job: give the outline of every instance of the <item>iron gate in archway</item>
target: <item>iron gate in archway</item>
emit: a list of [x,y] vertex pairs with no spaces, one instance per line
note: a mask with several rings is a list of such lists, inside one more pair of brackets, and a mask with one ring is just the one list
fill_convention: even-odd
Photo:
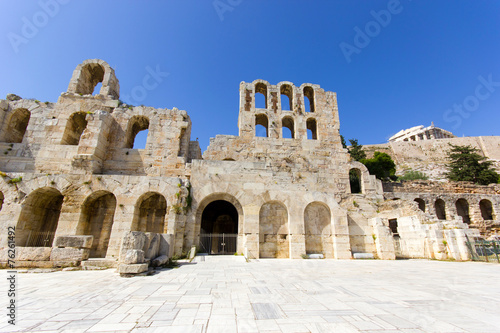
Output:
[[211,254],[232,254],[236,253],[237,249],[237,238],[238,234],[224,233],[210,233],[208,234],[200,234],[200,239],[199,252]]

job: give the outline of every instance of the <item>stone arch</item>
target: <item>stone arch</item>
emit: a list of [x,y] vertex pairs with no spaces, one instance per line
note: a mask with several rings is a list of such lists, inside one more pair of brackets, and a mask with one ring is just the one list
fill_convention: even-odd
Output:
[[267,91],[268,91],[267,86],[265,83],[261,82],[257,82],[254,86],[255,93],[254,94],[254,104],[256,109],[257,107],[257,102],[256,104],[257,99],[256,97],[259,93],[263,95],[264,97],[264,108],[266,109],[268,108],[268,104]]
[[462,198],[460,198],[455,202],[456,212],[457,210],[457,215],[462,217],[464,223],[470,224],[471,222],[469,212],[469,205],[466,199]]
[[31,115],[30,111],[25,108],[17,108],[11,112],[11,114],[7,123],[7,126],[4,132],[4,142],[11,143],[22,143],[25,134]]
[[482,199],[479,203],[481,214],[483,220],[494,220],[495,218],[494,219],[493,209],[491,201],[486,199]]
[[145,116],[134,115],[130,120],[129,120],[127,128],[126,135],[125,148],[133,148],[136,137],[138,133],[145,130],[149,130],[149,118]]
[[90,257],[99,258],[104,258],[106,255],[113,225],[116,206],[116,198],[113,193],[104,190],[100,190],[89,195],[85,200],[82,206],[78,227],[77,234],[82,235],[91,235],[94,237],[90,253]]
[[[282,84],[280,87],[280,99],[281,109],[284,110],[288,110],[292,111],[293,109],[293,87],[289,84]],[[287,100],[282,98],[284,97],[283,96],[287,97],[289,103],[285,103],[283,102]],[[287,107],[286,109],[284,104],[288,104],[288,109]]]
[[321,253],[327,258],[333,258],[333,243],[332,236],[331,215],[329,207],[324,203],[315,201],[308,204],[305,209],[304,214],[305,240],[305,244],[306,254],[316,254]]
[[[303,89],[305,108],[306,112],[315,112],[314,92],[314,89],[310,86],[305,86]],[[308,109],[306,101],[305,99],[307,98],[309,102],[309,107]]]
[[86,113],[84,112],[75,112],[69,117],[63,136],[61,143],[63,145],[78,145],[82,134],[84,130],[85,130],[87,126]]
[[415,198],[414,201],[418,204],[418,208],[422,211],[425,212],[426,204],[424,200],[420,198]]
[[147,192],[140,197],[137,201],[134,214],[132,228],[133,231],[151,232],[158,233],[167,233],[167,225],[165,219],[167,208],[167,202],[164,196],[156,192]]
[[306,122],[307,133],[308,139],[317,140],[317,123],[315,118],[308,118]]
[[74,71],[68,88],[68,92],[83,95],[89,95],[93,94],[95,88],[98,83],[102,83],[102,85],[99,94],[105,96],[110,96],[115,99],[119,99],[119,84],[113,69],[105,61],[98,59],[90,59],[84,61],[82,64],[78,65]]
[[435,213],[438,219],[442,220],[446,220],[446,205],[443,199],[437,198],[434,205],[435,207]]
[[363,192],[362,183],[362,174],[360,169],[356,168],[351,168],[349,171],[349,179],[351,192],[352,194],[361,193]]
[[[257,114],[255,117],[255,136],[268,137],[269,137],[269,123],[267,115],[263,114]],[[262,129],[262,133],[264,128],[265,130],[265,136],[261,133],[260,133]],[[260,130],[258,126],[263,126]]]
[[282,137],[285,138],[285,134],[284,129],[286,128],[290,130],[290,138],[294,139],[295,137],[295,132],[294,119],[290,116],[284,116],[282,120]]
[[261,206],[259,214],[259,258],[289,258],[290,246],[288,220],[288,213],[287,209],[283,203],[276,201],[270,201]]
[[60,213],[64,197],[57,189],[50,187],[45,187],[34,190],[26,197],[22,206],[22,210],[16,228],[16,246],[39,247],[51,247],[53,242],[58,223]]

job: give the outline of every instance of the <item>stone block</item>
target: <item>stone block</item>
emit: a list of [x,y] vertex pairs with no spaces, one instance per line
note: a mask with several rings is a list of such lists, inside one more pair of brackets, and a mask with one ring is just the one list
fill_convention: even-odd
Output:
[[160,255],[165,255],[170,258],[173,255],[172,250],[173,250],[174,236],[173,234],[159,234],[160,240],[159,252],[157,253]]
[[308,257],[310,259],[324,259],[324,255],[322,254],[309,254]]
[[143,250],[144,247],[147,240],[145,233],[136,231],[132,231],[127,233],[123,236],[122,241],[120,253],[120,259],[124,258],[126,256],[127,250],[134,249]]
[[155,233],[146,233],[146,237],[147,237],[149,241],[147,245],[144,249],[146,259],[147,258],[151,258],[149,259],[155,258],[158,254],[160,246],[160,238],[159,234]]
[[155,267],[163,265],[168,262],[169,258],[167,255],[161,255],[151,261],[152,266]]
[[119,268],[118,269],[118,273],[123,274],[136,274],[144,272],[148,270],[148,266],[147,262],[142,264],[120,264]]
[[53,248],[50,257],[50,261],[78,261],[87,260],[89,257],[90,249],[64,248]]
[[16,247],[16,261],[46,261],[50,260],[52,249],[51,247]]
[[93,236],[89,235],[83,235],[79,236],[60,236],[56,237],[55,243],[55,247],[64,247],[83,248],[90,249],[92,245],[93,240]]
[[354,253],[353,256],[354,259],[374,259],[374,257],[373,253]]
[[144,250],[130,249],[128,250],[127,250],[126,254],[122,262],[125,264],[139,264],[144,263]]

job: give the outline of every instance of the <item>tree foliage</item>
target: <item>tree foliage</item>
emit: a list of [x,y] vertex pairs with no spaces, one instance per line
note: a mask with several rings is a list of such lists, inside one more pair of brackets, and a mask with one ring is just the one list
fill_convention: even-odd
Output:
[[369,159],[364,159],[360,161],[368,168],[370,175],[375,175],[378,179],[383,180],[395,179],[396,166],[390,155],[380,152],[376,151],[373,158]]
[[340,135],[341,143],[343,148],[347,148],[347,145],[345,139],[343,135]]
[[359,144],[357,139],[350,139],[349,141],[351,145],[348,149],[349,153],[353,159],[357,161],[361,161],[366,158],[366,154],[363,149],[363,146]]
[[491,183],[498,183],[500,175],[492,168],[492,162],[487,160],[487,158],[478,154],[477,149],[470,146],[462,146],[450,144],[451,148],[448,153],[448,157],[450,161],[447,166],[448,167],[447,178],[452,181],[470,181],[482,185],[487,185]]

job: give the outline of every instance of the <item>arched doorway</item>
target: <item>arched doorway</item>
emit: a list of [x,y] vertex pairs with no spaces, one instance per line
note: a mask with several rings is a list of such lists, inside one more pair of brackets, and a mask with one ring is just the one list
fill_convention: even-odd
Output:
[[16,227],[16,245],[24,247],[51,247],[53,242],[58,223],[60,213],[64,197],[57,189],[49,187],[44,187],[34,191],[27,196],[22,206],[21,214]]
[[91,194],[85,201],[82,206],[78,231],[77,234],[86,235],[91,235],[94,237],[90,253],[90,257],[95,258],[105,258],[106,256],[114,219],[114,215],[116,207],[116,198],[111,192],[103,191],[98,191]]
[[203,210],[201,218],[200,243],[199,246],[201,252],[205,252],[211,254],[234,254],[237,250],[238,222],[238,212],[235,206],[227,200],[215,200],[208,204]]
[[275,201],[264,204],[261,208],[259,214],[259,258],[289,258],[289,241],[288,215],[287,208],[282,203]]
[[304,214],[305,238],[305,246],[306,254],[323,254],[325,258],[333,258],[333,246],[330,210],[326,204],[319,202],[311,202],[306,208]]

